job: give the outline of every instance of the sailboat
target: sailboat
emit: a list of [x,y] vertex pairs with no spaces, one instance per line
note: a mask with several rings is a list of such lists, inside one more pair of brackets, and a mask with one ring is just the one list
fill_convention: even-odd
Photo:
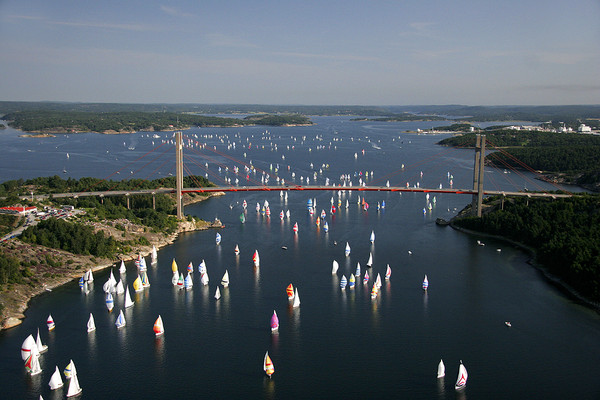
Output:
[[438,365],[437,374],[437,378],[441,378],[445,376],[445,366],[442,359],[441,361],[440,359],[440,363]]
[[229,275],[227,270],[226,270],[222,278],[221,283],[224,287],[228,287],[229,283]]
[[96,328],[96,327],[94,318],[92,313],[90,313],[90,316],[87,323],[87,332],[89,333],[97,329]]
[[298,290],[296,286],[295,290],[293,306],[295,308],[300,306],[300,301],[298,293]]
[[391,269],[388,263],[387,266],[385,276],[385,280],[389,280],[391,276]]
[[184,287],[187,291],[188,290],[192,289],[193,285],[193,282],[191,274],[188,271],[188,273],[184,280]]
[[293,232],[296,233],[298,232],[298,223],[296,222],[293,227]]
[[271,377],[274,372],[274,366],[271,359],[268,354],[268,350],[265,355],[263,364],[263,368],[269,378],[271,378]]
[[177,264],[175,260],[175,258],[173,258],[172,264],[171,268],[172,266],[172,271],[174,272],[178,272],[178,268]]
[[201,277],[201,282],[204,286],[208,285],[209,281],[208,273],[206,271]]
[[155,246],[153,244],[151,255],[151,262],[152,264],[156,264],[157,262],[157,250]]
[[114,307],[114,300],[112,295],[110,292],[106,294],[106,298],[105,301],[108,311],[111,312]]
[[239,255],[240,253],[239,247],[237,243],[234,250],[235,255]]
[[463,389],[466,385],[468,377],[468,373],[461,360],[460,363],[457,381],[456,381],[455,385],[455,389],[458,390]]
[[37,331],[36,346],[39,353],[42,353],[48,350],[48,346],[43,344],[41,340],[39,329],[39,327]]
[[36,343],[32,335],[29,335],[24,341],[22,344],[21,349],[21,356],[23,360],[24,361],[25,361],[33,354],[37,354],[38,352]]
[[198,268],[198,270],[201,275],[206,273],[207,272],[206,268],[206,264],[204,258],[199,265]]
[[172,282],[173,286],[177,286],[178,281],[179,277],[179,274],[176,270],[172,275]]
[[333,260],[332,265],[332,275],[334,275],[336,274],[338,269],[339,269],[339,263],[335,260]]
[[87,283],[92,283],[94,281],[92,269],[91,268],[85,273],[84,277],[85,281],[89,282]]
[[375,236],[374,231],[372,231],[370,237],[370,242],[373,243],[374,243],[375,239]]
[[66,379],[70,379],[73,373],[76,373],[73,362],[71,359],[70,361],[67,365],[63,371],[64,374]]
[[217,245],[219,245],[221,241],[221,237],[220,232],[219,234],[217,231],[215,240]]
[[134,280],[133,284],[133,288],[135,292],[140,292],[144,290],[140,276],[138,275],[136,279]]
[[150,285],[148,276],[146,271],[142,271],[141,276],[140,275],[141,279],[142,287],[145,288],[149,287]]
[[[291,215],[290,211],[288,210],[290,209],[286,210],[286,218],[287,218],[289,219]],[[287,196],[287,193],[286,194]]]
[[72,362],[72,359],[70,363],[72,367],[71,378],[69,383],[69,387],[67,393],[67,397],[72,397],[77,395],[81,393],[82,389],[79,384],[77,375],[73,361]]
[[189,265],[188,263],[187,269],[188,273],[191,272],[193,272],[193,263],[190,261]]
[[123,260],[121,260],[121,262],[119,270],[120,274],[122,274],[126,273],[126,268]]
[[28,358],[25,363],[25,366],[29,373],[33,376],[38,374],[42,372],[42,370],[39,361],[39,354],[31,354]]
[[369,270],[365,271],[365,274],[363,279],[363,283],[366,284],[367,284],[370,278],[369,275],[368,271]]
[[329,227],[327,221],[325,221],[323,226],[324,232],[326,232],[327,233],[329,229]]
[[357,266],[356,268],[355,275],[356,277],[360,277],[361,273],[361,269],[360,264],[361,263],[357,262]]
[[125,299],[124,306],[126,308],[128,308],[134,305],[134,301],[132,300],[130,295],[129,288],[127,287],[125,295]]
[[184,288],[184,284],[185,280],[183,274],[181,273],[180,272],[179,277],[177,283],[177,287],[180,289]]
[[49,315],[46,322],[49,331],[53,330],[55,328],[55,324],[53,319],[51,315]]
[[275,310],[271,318],[270,323],[271,327],[271,331],[274,332],[278,330],[279,326],[279,320]]
[[159,315],[154,324],[153,329],[155,336],[160,336],[160,335],[164,334],[164,327],[162,319],[160,315]]
[[374,283],[378,290],[380,289],[382,285],[381,278],[380,274],[378,273]]
[[258,267],[260,262],[260,260],[258,250],[255,250],[254,255],[253,253],[253,258],[254,266]]
[[347,278],[343,275],[340,282],[340,287],[343,291],[346,288],[347,284]]
[[425,275],[422,285],[423,290],[425,290],[425,292],[428,288],[428,280],[427,275]]
[[366,262],[367,267],[372,267],[373,263],[373,256],[371,252],[369,258],[369,259],[367,263]]
[[126,321],[123,312],[123,310],[120,310],[119,316],[117,318],[115,322],[115,324],[117,328],[121,328],[125,326],[126,325]]
[[292,284],[291,283],[287,286],[286,291],[288,298],[288,300],[292,300],[294,297],[294,289]]
[[213,297],[217,300],[219,300],[221,296],[220,289],[218,285],[216,288],[215,296]]
[[63,382],[57,365],[55,371],[52,375],[50,379],[49,384],[51,390],[55,390],[60,388],[63,386]]
[[350,289],[354,289],[355,285],[355,281],[356,281],[354,274],[351,274],[349,281],[349,287]]
[[116,289],[116,293],[119,294],[123,294],[125,291],[123,283],[123,282],[122,278],[117,284]]
[[346,244],[345,253],[345,255],[348,256],[350,255],[350,251],[351,251],[348,241]]

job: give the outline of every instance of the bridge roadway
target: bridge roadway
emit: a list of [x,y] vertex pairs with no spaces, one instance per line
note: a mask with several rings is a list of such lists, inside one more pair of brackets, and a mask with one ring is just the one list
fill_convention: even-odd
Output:
[[[404,192],[442,194],[463,194],[470,195],[477,194],[477,191],[473,189],[435,189],[411,187],[385,186],[322,186],[314,185],[302,186],[298,185],[288,186],[275,185],[273,186],[240,186],[185,188],[181,191],[184,193],[199,193],[232,192],[279,191],[336,191],[341,190],[346,191],[369,192]],[[54,198],[98,196],[124,196],[144,194],[175,193],[177,189],[171,188],[161,188],[157,189],[150,189],[126,191],[97,191],[74,193],[68,193],[52,194]],[[506,191],[484,190],[483,194],[487,196],[494,195],[535,197],[556,198],[560,198],[571,197],[571,194],[561,194],[534,192],[526,191],[522,192]],[[49,195],[36,195],[35,198],[40,199],[47,198]]]

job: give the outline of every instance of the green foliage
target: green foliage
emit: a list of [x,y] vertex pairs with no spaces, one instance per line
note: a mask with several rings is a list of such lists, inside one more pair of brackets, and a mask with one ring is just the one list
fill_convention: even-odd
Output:
[[506,237],[529,246],[535,249],[540,263],[553,273],[594,301],[600,301],[600,197],[596,195],[585,195],[564,199],[530,199],[518,198],[505,202],[504,209],[485,214],[480,218],[473,217],[457,220],[456,225],[469,229]]
[[20,265],[19,260],[14,257],[7,256],[4,252],[0,251],[0,284],[19,283],[23,283],[23,276],[20,272]]

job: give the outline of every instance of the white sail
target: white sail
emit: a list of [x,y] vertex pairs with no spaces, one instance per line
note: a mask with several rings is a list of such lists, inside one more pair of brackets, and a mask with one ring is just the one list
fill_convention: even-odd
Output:
[[125,292],[122,279],[117,284],[116,289],[116,293],[119,294],[123,294]]
[[466,386],[466,383],[468,378],[468,374],[466,369],[461,361],[459,368],[459,370],[457,380],[455,384],[455,389],[457,390],[461,389]]
[[221,295],[219,286],[217,286],[214,298],[217,300],[220,299]]
[[347,256],[349,256],[351,251],[349,243],[348,242],[346,243],[345,254]]
[[96,329],[95,322],[94,318],[92,313],[90,313],[90,316],[87,323],[87,332],[89,333],[95,330]]
[[332,265],[332,275],[336,274],[338,270],[339,266],[339,263],[335,260],[333,260]]
[[69,381],[69,386],[66,397],[70,397],[75,396],[81,393],[82,389],[79,384],[77,375],[73,361],[71,361],[72,369],[70,383]]
[[300,306],[300,301],[298,293],[298,290],[296,286],[295,290],[293,306],[295,308]]
[[445,375],[445,366],[442,359],[441,361],[440,359],[440,363],[438,364],[437,377],[438,378],[444,377]]
[[152,264],[156,264],[157,262],[157,251],[155,246],[153,245],[152,249],[151,258],[151,262]]
[[374,231],[372,231],[370,237],[370,242],[373,243],[374,243],[375,239],[375,236]]
[[126,321],[123,312],[123,310],[120,310],[119,316],[117,318],[115,322],[115,325],[118,327],[116,328],[121,328],[125,326],[126,325]]
[[184,280],[184,288],[187,290],[192,289],[193,285],[193,281],[190,272],[188,272],[188,273]]
[[127,287],[125,295],[125,302],[124,307],[127,308],[133,306],[134,302],[131,298],[129,291],[129,287]]
[[172,277],[172,283],[175,287],[176,286],[179,278],[179,275],[177,271],[174,271]]
[[201,279],[201,283],[206,286],[209,282],[209,277],[207,272],[206,272],[202,275]]
[[57,365],[55,371],[52,375],[50,379],[49,384],[51,390],[55,390],[63,386],[63,382],[61,376],[61,375]]
[[85,280],[90,283],[94,281],[92,270],[91,268],[86,272],[86,276]]
[[119,267],[119,272],[122,274],[126,273],[126,270],[125,265],[123,260],[121,260],[120,269]]
[[39,328],[38,329],[37,333],[36,346],[37,348],[39,353],[42,353],[48,350],[48,346],[43,344],[40,337]]
[[32,357],[31,362],[31,370],[29,371],[32,376],[36,375],[42,372],[42,370],[41,366],[39,362],[39,354],[33,354],[29,357]]
[[371,267],[373,264],[373,256],[371,252],[369,258],[369,259],[366,265],[369,267]]
[[226,270],[221,281],[221,283],[224,287],[228,287],[229,283],[229,275],[227,270]]
[[28,359],[30,355],[34,354],[34,350],[33,350],[35,347],[35,353],[37,353],[37,347],[36,342],[32,335],[29,335],[24,341],[22,344],[21,349],[21,355],[24,362]]

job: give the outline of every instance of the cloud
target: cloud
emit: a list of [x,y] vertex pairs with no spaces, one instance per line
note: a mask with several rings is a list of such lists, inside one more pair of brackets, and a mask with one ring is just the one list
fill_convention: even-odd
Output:
[[197,17],[197,16],[191,13],[180,11],[180,10],[176,8],[163,5],[159,7],[163,12],[171,16],[182,18],[188,18]]
[[367,57],[358,55],[350,54],[334,54],[336,53],[328,54],[309,53],[291,52],[273,52],[274,55],[279,56],[294,58],[315,59],[327,60],[346,61],[369,61],[367,62],[379,61],[379,59],[375,57]]
[[600,91],[600,85],[594,84],[587,85],[577,84],[541,84],[539,85],[528,85],[522,86],[523,91],[524,90],[555,91],[559,92],[568,93],[572,93],[593,92]]

